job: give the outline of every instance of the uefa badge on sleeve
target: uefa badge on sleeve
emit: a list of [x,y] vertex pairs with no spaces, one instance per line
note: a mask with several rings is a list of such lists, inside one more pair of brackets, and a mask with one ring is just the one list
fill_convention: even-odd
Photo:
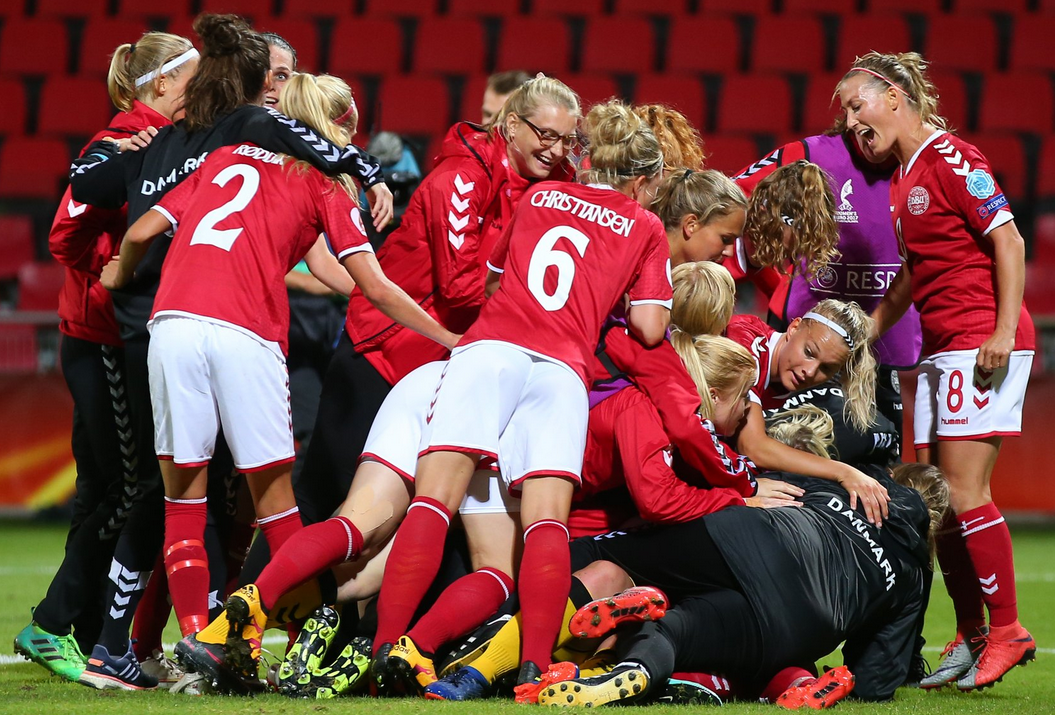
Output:
[[996,187],[994,179],[989,173],[982,169],[974,169],[968,173],[965,179],[968,192],[974,197],[981,200],[987,199],[995,193]]

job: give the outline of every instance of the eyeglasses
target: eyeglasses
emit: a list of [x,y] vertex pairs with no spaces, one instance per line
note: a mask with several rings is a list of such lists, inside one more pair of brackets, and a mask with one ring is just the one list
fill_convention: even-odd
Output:
[[579,133],[575,131],[567,135],[560,135],[550,130],[541,128],[535,125],[523,116],[517,115],[519,119],[527,125],[535,134],[542,148],[550,148],[554,146],[559,142],[563,145],[564,149],[569,152],[574,151],[581,143],[581,139]]

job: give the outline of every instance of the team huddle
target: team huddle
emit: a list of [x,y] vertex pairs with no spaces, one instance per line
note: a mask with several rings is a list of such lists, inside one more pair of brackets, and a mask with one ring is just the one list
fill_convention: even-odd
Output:
[[[114,53],[107,87],[120,112],[76,160],[49,239],[53,254],[68,268],[60,308],[63,371],[75,403],[73,443],[78,486],[65,559],[14,650],[62,677],[92,687],[246,694],[269,687],[294,698],[330,698],[357,692],[462,701],[504,693],[520,702],[560,706],[636,702],[712,703],[760,699],[788,709],[829,707],[845,697],[888,701],[902,685],[970,691],[990,686],[1035,656],[1036,644],[1018,619],[1010,535],[988,489],[1002,437],[1018,435],[1036,338],[1023,298],[1024,244],[986,158],[947,129],[918,54],[859,56],[832,92],[843,110],[831,131],[782,146],[733,178],[707,168],[700,136],[681,114],[665,106],[603,102],[584,110],[573,87],[547,76],[498,77],[485,95],[485,123],[458,122],[392,231],[393,198],[378,160],[351,144],[359,114],[349,86],[339,78],[297,73],[294,47],[229,15],[201,15],[195,22],[201,53],[185,38],[153,31]],[[324,374],[312,439],[298,455],[291,416],[288,275],[301,261],[326,290],[349,297],[345,324]],[[932,672],[920,654],[935,557],[955,609],[957,631]],[[899,371],[918,368],[913,439],[919,463],[902,463]],[[747,280],[769,299],[769,320],[734,313],[736,284]],[[270,627],[289,633],[284,659],[264,669],[261,643]],[[170,659],[160,640],[172,603],[182,637]],[[819,675],[813,663],[842,645],[843,665]]]

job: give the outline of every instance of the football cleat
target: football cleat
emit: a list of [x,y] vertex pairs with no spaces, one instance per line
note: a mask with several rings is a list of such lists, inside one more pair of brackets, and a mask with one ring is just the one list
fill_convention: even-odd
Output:
[[21,630],[14,639],[14,652],[69,681],[77,682],[84,670],[87,663],[73,635],[56,635],[43,630],[34,621]]
[[350,692],[361,682],[369,669],[371,646],[368,638],[356,637],[344,649],[333,664],[329,667],[313,671],[307,686],[298,689],[297,696],[319,699],[331,699]]
[[395,686],[396,682],[388,670],[388,665],[389,655],[394,645],[391,643],[383,643],[377,650],[376,654],[373,657],[370,666],[370,675],[372,682],[372,686],[376,687],[378,695],[392,695],[396,694]]
[[569,623],[569,631],[578,638],[589,638],[602,637],[616,628],[620,623],[656,620],[665,616],[667,601],[665,595],[657,589],[648,586],[630,588],[617,595],[592,601],[579,609],[572,617]]
[[197,635],[191,635],[184,638],[176,644],[174,651],[177,660],[187,673],[197,673],[203,676],[209,688],[216,693],[245,695],[262,690],[264,684],[254,675],[249,677],[232,671],[225,663],[225,647],[221,644],[202,642]]
[[655,701],[664,704],[722,706],[723,702],[719,695],[702,684],[694,681],[673,678],[669,678],[661,694]]
[[649,676],[643,668],[630,664],[622,664],[617,666],[609,673],[597,676],[566,681],[553,685],[542,690],[538,697],[538,704],[550,706],[579,706],[592,707],[613,703],[627,704],[639,701],[645,698],[649,690]]
[[157,679],[159,689],[170,689],[184,676],[184,672],[174,660],[167,657],[163,650],[155,649],[149,657],[145,659],[140,665],[144,673]]
[[1020,628],[1019,638],[997,640],[990,635],[986,637],[984,648],[977,660],[970,668],[964,676],[957,680],[956,687],[962,691],[968,691],[989,687],[1000,681],[1014,666],[1023,665],[1035,659],[1036,647],[1034,639],[1024,628]]
[[[572,662],[561,662],[550,665],[547,671],[524,682],[525,671],[522,667],[521,674],[521,683],[514,688],[515,702],[525,704],[538,704],[539,695],[542,690],[557,683],[568,681],[580,677],[579,668]],[[527,665],[534,666],[533,662]]]
[[336,610],[324,605],[315,610],[305,623],[295,641],[288,651],[277,672],[276,684],[279,691],[292,696],[299,687],[308,685],[313,672],[321,669],[322,661],[334,638],[340,623],[340,617]]
[[261,604],[258,590],[255,585],[250,584],[237,590],[228,598],[224,608],[224,614],[229,625],[229,631],[225,644],[225,664],[235,674],[243,678],[257,678],[258,665],[261,651],[261,642],[267,617]]
[[203,674],[195,672],[186,672],[169,690],[170,693],[196,696],[214,692]]
[[402,683],[406,692],[422,695],[427,686],[437,681],[433,661],[429,656],[421,652],[409,636],[404,635],[399,638],[389,652],[386,667],[392,678]]
[[85,668],[77,682],[101,690],[111,689],[134,690],[155,689],[158,685],[158,679],[144,673],[133,652],[130,644],[124,656],[112,657],[104,646],[96,644]]
[[440,676],[447,676],[470,664],[486,651],[495,635],[514,617],[508,614],[504,614],[495,617],[477,629],[469,636],[451,653],[438,670]]
[[800,684],[787,689],[776,699],[775,704],[780,707],[795,710],[804,708],[817,709],[824,709],[830,707],[847,696],[854,689],[855,677],[846,666],[839,666],[826,672],[816,679],[811,678]]
[[919,687],[923,689],[939,688],[963,678],[976,662],[985,646],[985,638],[988,634],[988,627],[984,626],[979,630],[973,633],[968,639],[958,633],[956,639],[948,643],[942,653],[942,660],[936,669],[928,676],[920,680]]
[[480,699],[486,697],[492,689],[492,684],[481,673],[471,666],[465,666],[427,686],[424,691],[425,699],[460,701]]

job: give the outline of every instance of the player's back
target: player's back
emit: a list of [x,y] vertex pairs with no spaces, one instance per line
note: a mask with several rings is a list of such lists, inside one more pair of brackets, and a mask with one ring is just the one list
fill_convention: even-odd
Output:
[[544,181],[526,193],[517,210],[510,228],[496,247],[489,265],[502,273],[499,291],[490,299],[463,342],[499,339],[565,363],[584,379],[604,320],[624,294],[630,292],[631,303],[657,303],[670,307],[669,251],[666,235],[657,217],[623,194],[611,188]]

